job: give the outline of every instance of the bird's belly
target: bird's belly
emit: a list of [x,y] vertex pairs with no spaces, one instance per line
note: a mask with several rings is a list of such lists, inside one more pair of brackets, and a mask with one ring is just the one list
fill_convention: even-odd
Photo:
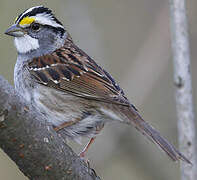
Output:
[[64,94],[58,91],[53,91],[55,90],[46,87],[42,87],[37,89],[36,90],[33,94],[34,98],[33,99],[35,102],[36,106],[41,112],[46,114],[49,118],[48,120],[53,124],[57,126],[65,122],[71,121],[79,117],[79,114],[83,111],[82,109],[74,98],[64,93]]
[[68,136],[73,138],[74,137],[85,135],[86,136],[94,136],[98,128],[99,127],[104,125],[104,121],[105,121],[104,117],[99,112],[94,109],[96,108],[91,108],[89,101],[60,91],[54,90],[50,88],[43,86],[41,86],[36,89],[35,90],[33,94],[33,99],[35,103],[37,109],[42,113],[46,115],[48,121],[57,127],[68,122],[69,126],[64,128],[62,131],[64,133]]

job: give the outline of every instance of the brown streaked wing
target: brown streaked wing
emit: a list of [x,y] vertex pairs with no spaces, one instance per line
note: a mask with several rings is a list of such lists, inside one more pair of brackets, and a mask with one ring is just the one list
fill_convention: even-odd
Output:
[[110,75],[99,66],[88,56],[81,50],[71,43],[69,47],[65,46],[57,50],[51,54],[46,55],[33,59],[28,65],[29,71],[38,83],[54,88],[67,92],[80,97],[97,100],[100,101],[129,106],[129,103],[122,90],[113,79]]

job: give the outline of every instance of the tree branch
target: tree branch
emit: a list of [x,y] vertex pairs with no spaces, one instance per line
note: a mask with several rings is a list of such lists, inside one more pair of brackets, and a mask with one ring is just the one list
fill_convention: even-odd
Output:
[[185,4],[185,0],[170,0],[171,22],[172,39],[172,43],[174,58],[174,78],[176,89],[175,94],[176,92],[176,100],[178,123],[179,141],[180,151],[184,153],[193,164],[193,167],[185,163],[181,163],[181,172],[182,180],[195,180],[197,176],[196,165],[197,161],[196,160],[197,151],[196,153],[196,144],[195,121],[193,104],[192,89],[192,85],[190,67],[190,56],[189,47],[188,32],[186,12]]
[[85,162],[79,158],[65,142],[63,138],[60,138],[58,134],[54,131],[51,125],[47,123],[46,119],[30,105],[25,102],[15,91],[13,87],[5,80],[0,76],[0,146],[7,154],[18,166],[21,171],[30,179],[55,180],[55,179],[62,180],[99,180],[100,178],[96,176],[96,175],[93,169],[88,168]]

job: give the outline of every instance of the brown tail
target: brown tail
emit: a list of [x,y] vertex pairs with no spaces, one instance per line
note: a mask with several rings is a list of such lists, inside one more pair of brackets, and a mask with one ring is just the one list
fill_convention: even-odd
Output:
[[158,145],[173,161],[182,160],[190,164],[193,164],[182,154],[171,144],[164,138],[160,135],[160,133],[151,126],[146,122],[145,122],[135,109],[132,106],[129,110],[129,112],[127,108],[127,112],[124,113],[130,121],[136,128],[139,131],[144,135],[150,140],[154,143]]

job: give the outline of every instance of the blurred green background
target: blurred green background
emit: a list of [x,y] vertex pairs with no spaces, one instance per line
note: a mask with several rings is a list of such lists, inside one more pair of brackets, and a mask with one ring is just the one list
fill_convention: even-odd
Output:
[[[172,57],[170,43],[169,9],[167,0],[59,0],[38,1],[22,0],[12,1],[10,0],[0,0],[0,50],[1,54],[0,73],[13,84],[13,70],[16,58],[16,51],[13,43],[13,39],[4,35],[4,31],[13,23],[16,16],[29,7],[42,4],[52,9],[58,18],[65,26],[72,36],[75,42],[101,65],[110,72],[124,90],[131,102],[136,105],[143,117],[161,132],[169,141],[178,146],[177,138],[176,115],[174,97]],[[106,180],[168,180],[179,180],[179,165],[173,162],[153,144],[149,142],[133,128],[118,124],[113,124],[106,126],[91,148],[87,155],[93,167],[102,178]],[[196,105],[197,83],[197,62],[195,58],[197,54],[196,48],[197,44],[197,25],[196,21],[197,13],[197,0],[189,0],[187,6],[188,10],[191,52],[194,95],[194,102]],[[13,162],[1,151],[0,154],[0,180],[21,180],[26,179]],[[76,151],[79,151],[83,146],[72,143]]]

